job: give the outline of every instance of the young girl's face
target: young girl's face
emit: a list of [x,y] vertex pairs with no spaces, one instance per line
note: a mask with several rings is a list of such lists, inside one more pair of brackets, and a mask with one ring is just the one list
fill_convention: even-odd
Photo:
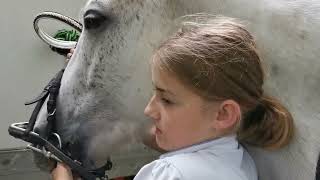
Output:
[[152,79],[154,86],[154,93],[145,109],[145,114],[153,120],[153,126],[151,130],[156,139],[157,145],[164,150],[171,151],[210,139],[215,138],[215,133],[213,121],[217,116],[218,105],[204,101],[201,97],[197,95],[185,86],[171,74],[165,71],[162,71],[155,67],[152,67]]

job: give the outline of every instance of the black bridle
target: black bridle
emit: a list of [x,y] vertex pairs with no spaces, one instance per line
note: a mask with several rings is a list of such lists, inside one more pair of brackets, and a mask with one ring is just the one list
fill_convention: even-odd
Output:
[[[105,165],[97,169],[93,170],[89,170],[82,166],[82,163],[76,160],[63,151],[62,143],[60,137],[56,131],[56,102],[60,87],[64,69],[61,69],[55,76],[46,86],[38,97],[29,102],[25,103],[25,105],[29,105],[37,103],[34,109],[28,122],[15,123],[11,125],[8,130],[10,135],[16,138],[21,139],[29,143],[28,148],[45,156],[46,158],[67,164],[72,170],[74,172],[84,179],[87,180],[104,179],[108,179],[108,176],[104,173],[112,168],[112,164],[110,160],[107,161]],[[44,134],[39,134],[33,130],[39,113],[43,105],[46,101],[47,98],[47,123],[46,130]],[[49,12],[45,12],[40,14],[36,17],[34,22],[38,22],[40,18],[45,17],[47,18],[54,15],[54,19],[57,19],[69,24],[68,22],[70,18],[57,13]],[[63,18],[62,20],[58,18]]]
[[[19,123],[15,123],[10,126],[8,130],[10,135],[16,138],[21,139],[32,144],[27,147],[34,151],[41,153],[46,157],[53,160],[67,164],[74,172],[86,180],[95,180],[96,178],[105,179],[109,179],[104,172],[112,168],[112,164],[110,160],[103,166],[97,169],[93,170],[88,170],[81,166],[81,162],[78,161],[69,156],[62,150],[60,138],[56,131],[55,126],[56,116],[55,118],[56,110],[56,101],[59,91],[61,79],[63,75],[64,69],[61,69],[56,75],[43,90],[41,94],[36,98],[29,102],[25,103],[25,105],[29,105],[37,103],[28,122]],[[41,135],[33,131],[36,120],[39,113],[43,105],[47,98],[47,114],[48,112],[47,120],[46,133]]]

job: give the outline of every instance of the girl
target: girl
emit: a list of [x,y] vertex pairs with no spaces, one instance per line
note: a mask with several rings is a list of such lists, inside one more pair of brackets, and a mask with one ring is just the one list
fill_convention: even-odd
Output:
[[[156,51],[151,61],[152,77],[154,88],[154,94],[145,109],[145,114],[154,122],[151,131],[157,145],[162,149],[168,152],[160,156],[160,158],[144,166],[136,175],[135,180],[249,180],[257,180],[258,178],[254,161],[239,142],[273,150],[280,148],[288,144],[292,137],[294,128],[292,116],[284,106],[276,99],[267,95],[262,88],[264,81],[264,73],[261,60],[257,51],[254,39],[244,27],[234,19],[223,17],[219,17],[204,23],[185,23],[180,30],[163,43]],[[59,165],[53,173],[54,176],[68,174],[63,166]]]

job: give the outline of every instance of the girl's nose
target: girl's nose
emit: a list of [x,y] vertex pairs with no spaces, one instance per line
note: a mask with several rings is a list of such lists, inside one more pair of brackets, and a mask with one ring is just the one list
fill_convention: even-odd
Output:
[[155,95],[153,95],[149,101],[146,107],[145,106],[144,114],[149,117],[155,120],[160,118],[160,114],[158,110],[157,109],[155,99]]

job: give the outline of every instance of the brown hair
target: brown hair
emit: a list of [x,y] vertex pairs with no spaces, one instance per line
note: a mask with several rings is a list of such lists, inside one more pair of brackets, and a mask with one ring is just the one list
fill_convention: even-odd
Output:
[[240,141],[268,149],[276,149],[288,144],[292,137],[294,128],[293,119],[289,111],[276,99],[270,96],[265,95],[262,86],[264,82],[265,75],[259,55],[253,38],[243,25],[234,19],[225,17],[206,18],[202,15],[196,17],[196,21],[184,23],[178,32],[162,43],[153,56],[152,60],[159,62],[159,66],[174,73],[178,79],[204,99],[209,101],[232,99],[239,103],[242,113],[242,117],[240,127],[238,130],[238,137]]

